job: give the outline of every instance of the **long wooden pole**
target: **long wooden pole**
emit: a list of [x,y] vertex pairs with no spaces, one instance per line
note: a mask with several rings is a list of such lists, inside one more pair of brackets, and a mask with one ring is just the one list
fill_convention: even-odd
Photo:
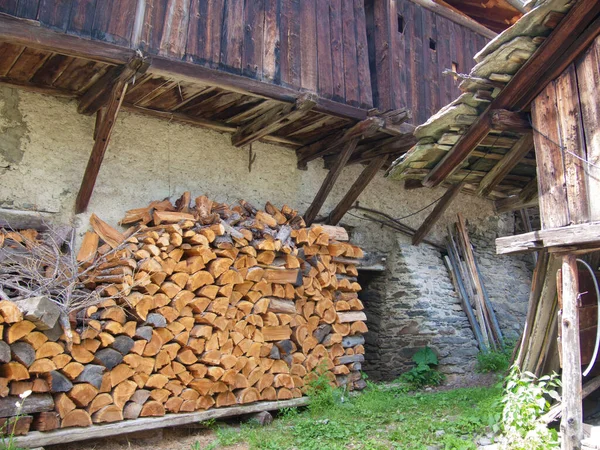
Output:
[[447,190],[444,195],[436,205],[429,215],[424,221],[413,237],[412,242],[413,245],[419,245],[428,234],[435,224],[450,205],[452,201],[460,192],[464,185],[464,183],[458,183]]
[[582,383],[579,326],[579,314],[578,307],[579,285],[576,259],[575,255],[569,254],[562,257],[562,319],[561,323],[562,333],[562,359],[563,363],[562,380],[563,410],[560,428],[562,434],[560,447],[564,450],[577,450],[581,449],[583,415],[582,410]]

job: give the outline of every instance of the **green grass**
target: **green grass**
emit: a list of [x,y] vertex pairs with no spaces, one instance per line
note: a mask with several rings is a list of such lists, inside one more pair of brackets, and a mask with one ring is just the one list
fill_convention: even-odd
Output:
[[[335,403],[327,409],[306,409],[302,411],[290,410],[284,412],[269,426],[261,427],[251,423],[243,424],[239,427],[216,425],[217,440],[212,443],[211,448],[220,448],[239,443],[247,443],[251,449],[287,449],[310,450],[362,449],[366,450],[389,449],[426,449],[428,445],[439,445],[445,449],[475,449],[473,437],[484,432],[487,427],[498,423],[500,416],[499,400],[502,393],[501,388],[469,388],[437,393],[405,393],[399,390],[387,389],[371,384],[369,388],[357,396],[347,397],[337,396]],[[442,437],[435,436],[438,430],[444,430]]]

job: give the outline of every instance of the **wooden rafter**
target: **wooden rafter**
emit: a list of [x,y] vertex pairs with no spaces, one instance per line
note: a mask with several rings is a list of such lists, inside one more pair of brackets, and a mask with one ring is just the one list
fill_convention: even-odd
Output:
[[499,109],[490,111],[490,121],[492,130],[501,131],[509,131],[521,133],[531,133],[532,131],[528,113],[515,112],[504,109]]
[[458,183],[449,188],[441,199],[437,203],[434,208],[413,236],[412,241],[412,245],[418,245],[424,240],[435,224],[450,205],[452,201],[460,192],[463,187],[464,183]]
[[317,98],[315,94],[307,93],[302,95],[296,100],[295,104],[286,104],[278,105],[257,118],[249,124],[239,129],[232,137],[232,141],[233,145],[238,147],[249,144],[265,136],[273,133],[285,126],[301,118],[304,114],[315,106],[317,102]]
[[382,155],[372,159],[370,163],[366,166],[357,179],[343,198],[333,210],[330,214],[327,222],[333,225],[337,225],[346,213],[371,181],[386,162],[388,157],[387,155]]
[[96,137],[75,204],[75,212],[80,213],[85,211],[89,203],[95,184],[110,138],[115,122],[126,92],[128,84],[124,80],[120,80],[113,88],[110,94],[109,100],[96,131]]
[[375,117],[369,117],[350,128],[326,137],[309,145],[304,146],[296,151],[298,159],[298,168],[305,171],[307,163],[320,157],[326,154],[335,152],[339,147],[343,146],[348,142],[359,140],[376,132],[383,126],[384,122],[382,119]]
[[[550,76],[560,74],[591,42],[600,32],[599,21],[594,19],[600,11],[600,3],[594,0],[579,0],[571,9],[567,15],[533,55],[513,77],[507,85],[487,108],[469,128],[456,144],[429,173],[422,182],[426,187],[435,187],[441,183],[464,162],[469,155],[487,135],[491,128],[490,111],[501,109],[520,110],[529,104],[546,85],[551,80]],[[559,67],[563,68],[557,72]]]
[[527,134],[522,136],[512,149],[487,173],[479,183],[478,194],[482,196],[487,196],[511,171],[533,148],[533,138],[531,134]]
[[305,213],[304,218],[305,222],[309,225],[313,222],[327,198],[337,179],[341,173],[351,155],[356,147],[359,137],[355,137],[347,142],[339,155],[335,165],[328,173],[313,201]]
[[115,86],[124,83],[128,83],[138,72],[142,73],[147,68],[142,57],[136,56],[126,64],[114,67],[107,72],[90,88],[86,92],[80,99],[78,107],[78,112],[86,115],[91,115],[95,113],[107,104]]

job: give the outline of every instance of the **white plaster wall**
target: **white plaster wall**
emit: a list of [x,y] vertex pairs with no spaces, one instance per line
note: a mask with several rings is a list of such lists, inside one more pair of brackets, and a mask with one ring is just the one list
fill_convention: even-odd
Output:
[[[310,163],[307,171],[297,171],[294,151],[273,145],[254,143],[253,149],[257,156],[250,173],[248,169],[248,150],[232,147],[229,135],[124,112],[119,115],[96,185],[87,213],[74,218],[73,206],[93,143],[92,136],[95,118],[77,114],[75,101],[0,87],[0,133],[4,142],[0,141],[0,205],[56,212],[62,221],[73,221],[82,231],[86,229],[89,213],[94,212],[114,226],[127,209],[145,206],[152,200],[178,196],[185,190],[191,191],[193,196],[204,194],[219,202],[233,202],[242,197],[260,207],[268,200],[278,206],[287,204],[303,212],[309,205],[326,175],[321,159]],[[443,190],[420,189],[405,191],[401,182],[384,179],[380,173],[358,199],[362,205],[381,210],[398,217],[414,212],[443,194]],[[462,211],[474,226],[493,214],[490,202],[471,196],[461,196],[455,201],[435,228],[431,238],[443,238],[446,222],[454,222],[458,211]],[[343,171],[321,212],[329,212],[342,197],[363,168],[354,164]],[[418,227],[431,209],[404,220],[409,226]],[[363,225],[362,221],[346,215],[343,222],[352,225]]]

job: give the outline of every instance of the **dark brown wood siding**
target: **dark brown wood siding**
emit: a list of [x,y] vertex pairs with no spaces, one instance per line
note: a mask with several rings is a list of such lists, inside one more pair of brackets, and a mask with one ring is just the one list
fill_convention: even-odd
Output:
[[[54,30],[130,48],[139,48],[149,55],[159,55],[241,75],[270,83],[316,92],[322,97],[364,108],[373,107],[367,45],[364,0],[99,0],[0,0],[0,12],[37,21]],[[141,24],[138,37],[133,35],[136,21]]]
[[419,124],[425,122],[431,115],[460,95],[458,87],[459,82],[449,75],[443,75],[443,71],[452,68],[453,62],[460,73],[469,73],[475,63],[473,57],[489,40],[474,31],[407,0],[365,0],[365,5],[370,64],[374,106],[382,110],[395,109],[406,107],[411,109],[413,116],[412,123]]

